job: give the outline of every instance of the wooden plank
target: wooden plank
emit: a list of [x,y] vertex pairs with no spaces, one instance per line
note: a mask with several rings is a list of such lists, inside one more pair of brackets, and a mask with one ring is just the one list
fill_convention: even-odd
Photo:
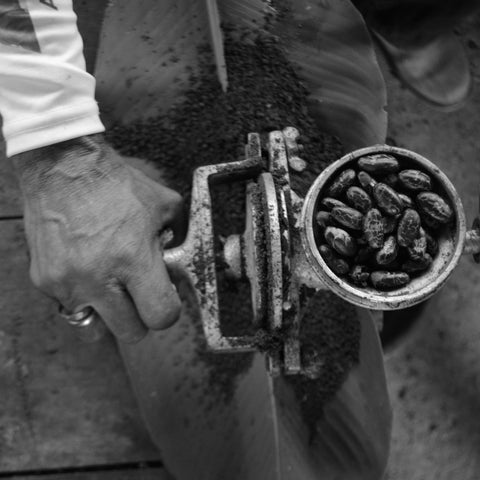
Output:
[[9,471],[158,460],[159,456],[144,428],[113,340],[109,337],[97,344],[89,345],[79,343],[68,326],[57,317],[55,304],[32,287],[28,278],[28,261],[23,229],[21,221],[2,221],[0,225],[0,284],[2,288],[0,299],[0,438],[0,471]]
[[198,69],[198,46],[210,43],[208,23],[204,1],[179,0],[175,1],[139,0],[133,2],[129,0],[117,0],[110,4],[106,11],[101,36],[95,71],[97,82],[97,95],[104,117],[119,122],[128,122],[147,118],[156,114],[159,110],[166,111],[175,102],[181,100],[182,94],[188,87],[190,78]]
[[98,471],[78,472],[66,473],[66,472],[46,474],[40,474],[33,476],[16,475],[5,477],[11,480],[32,480],[33,477],[36,480],[173,480],[171,476],[162,468],[140,468],[138,469],[132,469],[112,470],[108,471],[102,470]]
[[13,170],[13,166],[10,160],[6,158],[4,141],[0,133],[0,217],[19,216],[23,213],[21,194],[18,182]]
[[108,0],[73,0],[73,7],[77,17],[77,22],[78,28],[83,40],[84,46],[84,54],[88,73],[92,73],[94,70],[103,18]]

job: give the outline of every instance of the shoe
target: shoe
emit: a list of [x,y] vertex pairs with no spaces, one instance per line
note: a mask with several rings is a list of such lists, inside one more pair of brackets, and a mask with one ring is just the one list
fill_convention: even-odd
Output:
[[472,80],[467,57],[464,49],[459,39],[452,32],[438,37],[427,45],[417,48],[399,48],[394,45],[376,31],[371,31],[386,57],[394,74],[403,84],[417,95],[434,106],[443,110],[451,111],[456,110],[463,106],[472,91]]

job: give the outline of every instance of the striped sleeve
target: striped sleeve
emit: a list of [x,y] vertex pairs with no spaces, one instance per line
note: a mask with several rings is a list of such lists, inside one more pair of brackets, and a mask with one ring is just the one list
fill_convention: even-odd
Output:
[[89,134],[103,132],[104,128],[100,120],[98,106],[94,97],[95,79],[86,72],[82,40],[77,28],[76,17],[72,7],[72,0],[0,0],[0,113],[2,121],[2,130],[8,156]]

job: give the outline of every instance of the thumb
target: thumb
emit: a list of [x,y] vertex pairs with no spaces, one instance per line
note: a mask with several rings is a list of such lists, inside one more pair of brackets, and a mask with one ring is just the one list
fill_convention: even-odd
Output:
[[181,302],[176,289],[171,281],[160,250],[158,250],[148,268],[142,270],[138,269],[134,274],[130,276],[126,284],[127,289],[143,322],[148,327],[155,330],[168,328],[176,322],[180,316],[181,306]]

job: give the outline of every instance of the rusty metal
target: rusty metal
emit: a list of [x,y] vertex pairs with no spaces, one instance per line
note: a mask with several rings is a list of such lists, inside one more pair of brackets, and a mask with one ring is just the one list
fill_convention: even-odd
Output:
[[190,212],[189,228],[185,242],[181,246],[164,251],[164,260],[171,272],[178,275],[186,275],[193,285],[200,312],[204,334],[209,348],[213,351],[224,352],[254,350],[254,338],[245,336],[239,337],[223,335],[221,329],[216,272],[216,253],[214,247],[214,238],[210,184],[236,180],[257,178],[264,169],[265,163],[261,155],[259,137],[255,135],[250,135],[247,150],[250,154],[247,159],[229,163],[212,165],[201,167],[195,170],[193,178]]
[[284,339],[283,349],[267,353],[268,368],[272,375],[298,373],[301,369],[299,335],[300,321],[299,296],[299,281],[294,273],[292,255],[301,243],[298,229],[292,229],[291,225],[294,220],[293,204],[300,201],[291,194],[289,176],[289,156],[297,155],[299,150],[295,142],[298,135],[297,129],[290,128],[283,131],[270,132],[267,143],[268,159],[262,159],[259,134],[250,134],[245,151],[247,160],[226,164],[198,168],[194,175],[189,231],[185,243],[173,250],[167,250],[163,256],[170,271],[187,276],[195,288],[207,345],[212,351],[225,352],[255,350],[255,337],[226,337],[221,332],[221,319],[219,315],[215,265],[216,254],[213,250],[213,232],[209,186],[211,178],[220,177],[220,181],[234,181],[240,178],[248,179],[246,190],[246,222],[244,234],[228,236],[224,243],[222,255],[229,275],[238,279],[248,279],[251,287],[253,314],[252,324],[273,334],[280,333]]
[[[171,273],[187,276],[194,288],[208,347],[215,352],[231,352],[254,351],[257,347],[255,336],[226,336],[222,334],[216,274],[216,260],[220,254],[227,267],[226,271],[232,278],[249,280],[252,300],[252,323],[255,329],[262,329],[272,334],[280,332],[284,348],[267,354],[267,364],[272,375],[299,373],[302,369],[299,336],[301,317],[299,294],[302,285],[318,290],[328,289],[357,306],[373,310],[385,310],[405,308],[427,299],[442,287],[456,266],[462,254],[473,254],[476,261],[480,263],[480,219],[475,219],[472,230],[467,231],[464,211],[458,194],[448,178],[429,160],[409,150],[383,145],[372,146],[349,153],[325,169],[314,182],[304,199],[298,197],[290,186],[289,169],[299,171],[298,165],[304,165],[297,142],[299,135],[295,128],[288,127],[282,131],[271,132],[266,142],[267,155],[262,155],[260,134],[250,132],[245,149],[245,159],[236,162],[199,167],[194,173],[192,190],[189,229],[185,242],[180,246],[164,252],[164,259]],[[391,292],[380,292],[372,288],[358,288],[335,275],[328,267],[319,253],[314,235],[314,222],[318,205],[331,178],[355,163],[362,156],[377,153],[392,154],[411,167],[423,170],[431,176],[455,210],[455,225],[438,239],[439,252],[428,271],[402,288]],[[247,179],[245,232],[225,238],[222,252],[215,252],[210,185],[217,182],[230,182]]]
[[[298,198],[290,188],[289,169],[300,150],[297,145],[298,131],[290,127],[282,131],[271,132],[267,140],[268,162],[262,160],[259,135],[251,134],[245,151],[247,159],[233,164],[203,167],[195,173],[190,230],[186,243],[174,251],[166,251],[165,259],[169,268],[178,267],[187,273],[196,288],[207,343],[213,351],[242,351],[255,349],[255,339],[251,337],[225,337],[221,334],[216,293],[216,278],[209,262],[214,262],[211,219],[207,177],[223,173],[224,178],[235,179],[237,175],[247,178],[244,167],[251,166],[246,196],[247,214],[245,232],[241,235],[231,235],[225,242],[223,255],[231,274],[238,278],[249,278],[252,292],[253,324],[272,333],[279,329],[285,331],[283,351],[271,354],[268,358],[269,371],[275,375],[280,373],[293,374],[302,370],[299,337],[301,315],[298,296],[301,285],[317,289],[328,289],[355,305],[374,310],[385,310],[405,308],[427,299],[442,287],[457,264],[462,253],[472,253],[478,258],[480,254],[480,222],[476,219],[473,229],[467,232],[464,212],[459,196],[448,178],[429,160],[409,150],[383,145],[378,145],[352,152],[337,161],[322,172],[311,187],[305,199]],[[439,252],[428,272],[413,280],[406,286],[392,292],[380,292],[372,288],[357,288],[332,273],[319,254],[314,235],[314,219],[318,204],[330,179],[363,156],[377,153],[390,153],[410,166],[427,172],[435,180],[455,210],[455,227],[443,233],[439,241]],[[301,214],[296,213],[301,206]]]

